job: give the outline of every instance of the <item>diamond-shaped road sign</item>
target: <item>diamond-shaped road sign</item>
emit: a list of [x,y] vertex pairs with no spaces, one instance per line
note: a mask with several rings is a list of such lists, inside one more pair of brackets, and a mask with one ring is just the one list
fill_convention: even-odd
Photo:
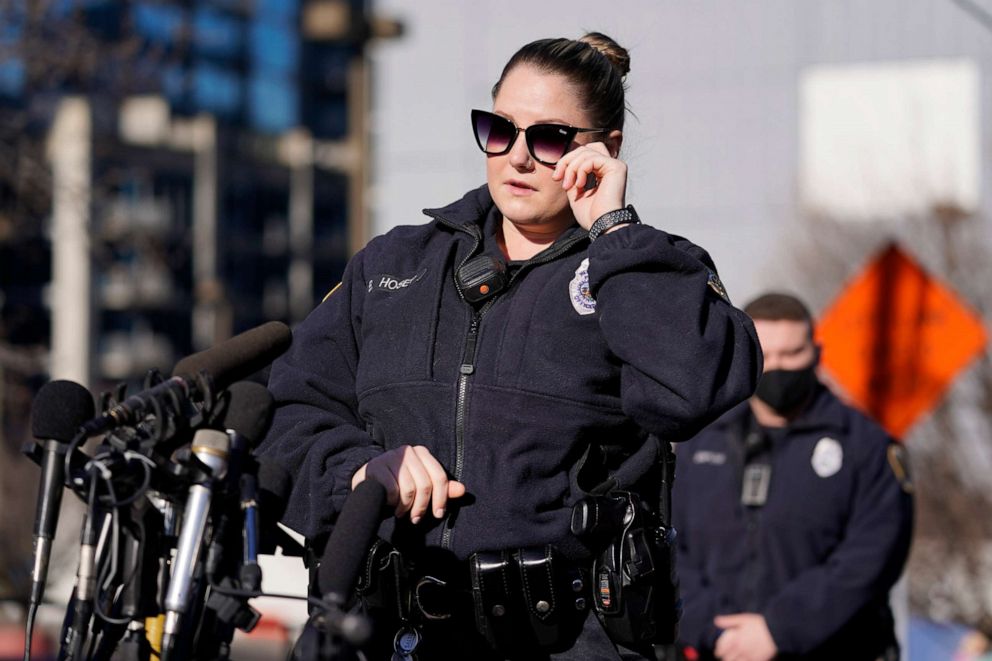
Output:
[[823,314],[818,324],[817,339],[823,346],[823,366],[854,403],[876,419],[896,438],[901,438],[919,417],[935,407],[959,372],[983,351],[987,338],[982,321],[949,287],[937,281],[894,243],[882,251],[845,288]]

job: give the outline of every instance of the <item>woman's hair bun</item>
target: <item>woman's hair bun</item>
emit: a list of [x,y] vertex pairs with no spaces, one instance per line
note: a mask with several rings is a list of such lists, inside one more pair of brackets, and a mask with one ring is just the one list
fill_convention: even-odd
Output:
[[578,40],[591,46],[607,58],[622,77],[626,76],[630,69],[630,57],[628,51],[607,35],[597,32],[589,32]]

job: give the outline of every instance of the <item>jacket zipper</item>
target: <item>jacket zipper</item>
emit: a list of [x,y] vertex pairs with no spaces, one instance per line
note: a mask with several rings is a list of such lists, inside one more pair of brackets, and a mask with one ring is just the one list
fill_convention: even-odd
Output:
[[[454,472],[454,480],[461,480],[464,461],[464,442],[468,387],[469,379],[476,369],[474,363],[480,324],[482,315],[492,301],[488,301],[479,311],[474,312],[466,340],[462,363],[459,368],[457,391],[455,429],[456,453]],[[454,523],[450,513],[446,518],[442,534],[441,546],[446,549],[450,548],[451,540],[451,533]]]
[[[464,463],[464,440],[469,378],[474,374],[477,344],[482,318],[485,313],[500,296],[496,295],[484,303],[473,315],[466,339],[462,362],[459,368],[457,391],[455,429],[456,453],[454,479],[460,482]],[[524,269],[530,266],[547,263],[561,256],[586,237],[579,235],[538,260],[529,261],[512,275],[507,285],[507,290]],[[470,234],[476,242],[457,268],[465,264],[477,251],[482,241],[481,233],[473,226],[458,225],[440,216],[430,214],[438,221],[454,229]],[[441,548],[450,549],[452,529],[454,521],[449,510],[442,528]],[[461,296],[462,293],[456,277],[455,284]]]

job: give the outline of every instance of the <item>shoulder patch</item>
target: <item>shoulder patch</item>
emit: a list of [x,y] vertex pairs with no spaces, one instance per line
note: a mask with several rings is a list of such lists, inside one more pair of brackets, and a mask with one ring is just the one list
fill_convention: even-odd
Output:
[[342,283],[340,282],[339,282],[324,296],[321,302],[323,303],[324,302],[341,287]]
[[588,272],[589,262],[589,258],[584,258],[576,270],[573,278],[569,284],[569,296],[573,307],[578,314],[583,315],[593,314],[596,309],[596,301],[592,296],[589,289],[589,276]]
[[707,284],[712,291],[713,291],[724,300],[730,304],[730,299],[722,282],[716,272],[708,269],[708,277]]
[[887,449],[887,455],[889,466],[904,492],[909,493],[914,493],[914,488],[909,467],[908,454],[904,446],[898,443],[890,443]]

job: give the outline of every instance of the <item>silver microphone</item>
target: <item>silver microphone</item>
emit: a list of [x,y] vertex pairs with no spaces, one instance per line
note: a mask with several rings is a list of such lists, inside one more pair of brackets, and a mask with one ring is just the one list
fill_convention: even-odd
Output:
[[186,503],[171,578],[165,600],[166,617],[164,625],[163,651],[173,645],[180,631],[182,616],[188,608],[194,573],[199,557],[210,510],[213,482],[222,479],[227,471],[230,448],[230,437],[223,431],[201,429],[195,433],[191,446],[192,453],[212,471],[211,480],[191,485]]

